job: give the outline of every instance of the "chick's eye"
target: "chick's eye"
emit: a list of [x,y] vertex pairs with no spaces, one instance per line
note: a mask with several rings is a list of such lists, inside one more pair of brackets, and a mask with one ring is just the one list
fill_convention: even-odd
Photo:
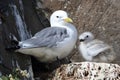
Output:
[[86,37],[88,38],[90,36],[87,35]]

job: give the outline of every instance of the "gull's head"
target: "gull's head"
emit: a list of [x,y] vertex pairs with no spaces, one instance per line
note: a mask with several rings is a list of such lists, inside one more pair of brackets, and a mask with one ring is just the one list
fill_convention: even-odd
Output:
[[69,18],[67,12],[66,12],[62,10],[58,10],[54,12],[53,13],[50,18],[50,22],[51,26],[64,25],[65,23],[69,23],[73,22],[71,18]]
[[93,40],[94,39],[94,35],[90,32],[86,32],[82,33],[79,37],[79,41],[82,42],[88,42]]

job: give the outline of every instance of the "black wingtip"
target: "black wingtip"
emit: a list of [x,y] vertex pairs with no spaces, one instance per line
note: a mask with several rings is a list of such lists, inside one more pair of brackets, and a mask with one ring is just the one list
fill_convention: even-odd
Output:
[[15,36],[11,33],[10,32],[9,39],[10,37],[11,44],[16,45],[20,44],[19,43],[19,42]]
[[9,35],[10,42],[9,46],[8,44],[6,48],[5,46],[5,50],[10,51],[15,51],[15,50],[20,48],[19,43],[19,42],[15,36],[11,33]]
[[10,51],[14,51],[21,48],[19,47],[21,46],[9,46],[5,47],[5,50]]
[[15,40],[11,40],[11,44],[14,45],[19,45],[19,41]]

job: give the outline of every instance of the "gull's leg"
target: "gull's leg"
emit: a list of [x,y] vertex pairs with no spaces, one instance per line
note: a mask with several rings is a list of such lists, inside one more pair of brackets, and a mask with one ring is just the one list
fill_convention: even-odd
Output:
[[57,57],[59,56],[56,57],[58,64],[57,63],[58,66],[61,65],[61,60]]

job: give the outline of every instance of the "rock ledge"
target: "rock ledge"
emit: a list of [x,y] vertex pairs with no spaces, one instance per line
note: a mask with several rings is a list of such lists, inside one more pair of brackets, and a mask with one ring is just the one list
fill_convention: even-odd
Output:
[[66,64],[68,65],[63,65],[59,68],[56,70],[55,75],[52,80],[120,80],[120,66],[116,64],[103,63],[87,62],[75,62],[77,63]]

